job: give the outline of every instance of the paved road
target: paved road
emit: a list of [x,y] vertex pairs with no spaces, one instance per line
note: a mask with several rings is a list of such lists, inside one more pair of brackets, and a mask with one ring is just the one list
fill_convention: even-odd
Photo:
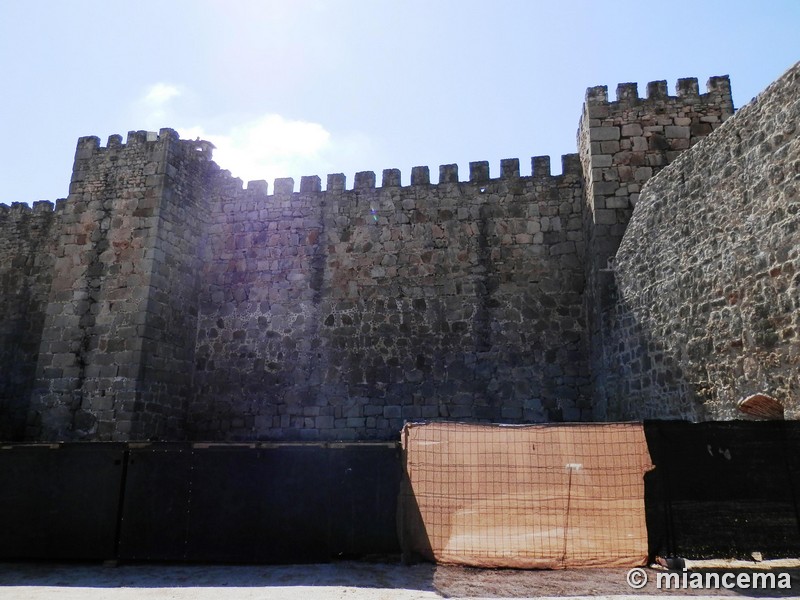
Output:
[[279,566],[125,565],[114,567],[86,564],[0,563],[0,600],[340,600],[398,600],[452,598],[575,598],[644,600],[648,598],[675,599],[691,595],[691,600],[724,596],[749,596],[800,597],[800,571],[792,571],[792,591],[772,593],[725,590],[715,593],[696,591],[658,591],[652,584],[637,593],[625,584],[626,569],[589,569],[565,571],[525,571],[472,569],[421,564],[409,567],[398,564],[351,562],[328,564]]

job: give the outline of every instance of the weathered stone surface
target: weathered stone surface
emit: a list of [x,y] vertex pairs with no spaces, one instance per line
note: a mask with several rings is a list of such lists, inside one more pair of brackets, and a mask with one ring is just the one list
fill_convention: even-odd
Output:
[[[716,78],[706,94],[696,94],[696,80],[678,80],[677,96],[667,96],[664,82],[659,81],[648,84],[648,98],[636,98],[636,87],[629,84],[618,86],[618,101],[612,102],[597,92],[587,93],[587,102],[578,132],[579,151],[585,173],[586,199],[584,216],[586,252],[586,314],[589,331],[591,364],[595,365],[605,351],[599,326],[600,314],[609,295],[605,289],[604,277],[626,229],[631,207],[638,201],[641,185],[734,113],[728,78]],[[593,369],[594,417],[602,418],[606,415],[605,400],[606,372],[601,368]],[[708,130],[697,128],[702,124],[711,125]]]
[[742,418],[736,402],[754,393],[767,393],[784,405],[786,418],[800,418],[800,170],[800,140],[796,125],[800,120],[800,63],[705,140],[682,155],[645,186],[615,259],[615,302],[603,308],[602,327],[607,351],[592,370],[608,374],[597,394],[605,394],[610,418],[682,417],[700,420]]
[[[620,85],[617,102],[608,102],[605,86],[588,90],[579,137],[579,154],[562,157],[562,175],[551,176],[549,157],[532,157],[530,174],[520,174],[518,159],[502,160],[499,178],[492,178],[487,161],[470,163],[469,181],[460,181],[456,164],[441,166],[436,186],[427,167],[415,167],[405,188],[398,169],[384,169],[379,188],[374,171],[358,173],[350,190],[343,174],[328,175],[326,190],[317,176],[277,181],[270,196],[265,182],[243,183],[213,163],[209,143],[179,140],[174,130],[111,137],[105,148],[93,137],[79,139],[68,199],[56,205],[0,207],[0,438],[40,440],[84,439],[341,440],[395,438],[406,419],[530,422],[647,416],[729,416],[728,393],[704,392],[717,379],[741,396],[751,382],[788,401],[787,415],[797,407],[797,305],[796,114],[788,112],[787,92],[780,86],[721,130],[680,157],[733,113],[727,78],[713,78],[705,95],[697,93],[695,80],[681,80],[677,97],[668,96],[663,81],[648,85],[648,99],[638,99],[636,84]],[[627,227],[626,244],[613,261]]]
[[[534,398],[551,402],[546,418],[559,421],[583,399],[588,386],[581,315],[582,236],[573,241],[561,220],[580,219],[583,189],[580,174],[519,176],[518,161],[506,161],[502,177],[491,180],[487,162],[472,163],[469,182],[457,182],[454,165],[439,169],[444,186],[431,186],[418,167],[411,186],[327,191],[324,199],[295,193],[287,206],[258,206],[258,219],[247,206],[229,213],[219,207],[241,203],[239,190],[210,186],[210,220],[220,225],[207,239],[197,335],[193,398],[188,408],[187,431],[191,438],[246,439],[292,439],[305,424],[293,418],[311,405],[327,412],[314,423],[316,439],[395,438],[404,419],[443,417],[486,421],[503,419],[503,410],[522,419],[521,404]],[[234,426],[233,418],[247,414],[262,425],[256,430]],[[570,364],[554,378],[546,366],[559,363]]]
[[[24,204],[0,205],[0,439],[24,439],[25,429],[40,343],[47,314],[47,295],[52,277],[52,257],[55,253],[51,231],[54,219],[53,205],[49,202],[36,202],[32,208]],[[51,369],[54,374],[60,375],[61,369]]]

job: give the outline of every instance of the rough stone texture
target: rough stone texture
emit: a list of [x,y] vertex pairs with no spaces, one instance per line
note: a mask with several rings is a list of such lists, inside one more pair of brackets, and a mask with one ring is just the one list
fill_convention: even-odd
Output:
[[474,163],[469,183],[459,182],[455,165],[442,166],[439,185],[422,184],[400,187],[397,174],[383,176],[390,184],[376,189],[373,172],[358,173],[353,191],[329,181],[328,191],[291,193],[287,187],[269,198],[234,185],[223,173],[213,192],[197,340],[195,390],[189,410],[189,431],[192,438],[354,439],[395,437],[405,420],[440,418],[492,421],[528,422],[591,419],[582,309],[583,274],[582,185],[579,163],[574,155],[565,157],[564,175],[490,178],[487,163]]
[[700,420],[737,418],[736,401],[761,391],[781,400],[788,418],[800,418],[800,136],[800,62],[699,145],[683,155],[646,185],[615,259],[616,303],[604,306],[602,335],[603,355],[592,367],[605,375],[604,391],[610,418],[688,417]]
[[173,438],[185,436],[186,411],[193,392],[192,383],[202,267],[201,250],[206,236],[208,208],[205,173],[210,165],[210,148],[206,145],[179,141],[176,133],[170,130],[160,130],[159,141],[166,137],[163,158],[156,173],[164,178],[157,207],[157,228],[152,239],[153,261],[143,327],[139,329],[142,340],[142,362],[137,397],[138,429],[131,434],[134,439],[145,437]]
[[117,440],[181,436],[189,387],[196,315],[197,244],[188,242],[197,228],[190,213],[186,179],[174,165],[181,150],[195,162],[205,160],[191,142],[180,142],[173,131],[164,129],[159,135],[131,131],[124,146],[119,135],[110,137],[107,147],[100,147],[96,136],[79,139],[69,196],[57,216],[56,246],[45,320],[39,351],[27,436],[34,439],[112,439]]
[[53,206],[51,202],[36,202],[32,208],[26,204],[16,203],[11,206],[0,205],[0,317],[0,439],[23,439],[44,320],[47,296],[51,277],[52,260],[51,227],[54,219]]
[[[618,84],[615,101],[609,103],[606,86],[597,86],[587,90],[578,133],[578,144],[585,177],[586,197],[584,220],[586,241],[586,312],[589,330],[591,363],[597,364],[604,350],[599,328],[600,312],[608,301],[608,289],[611,279],[608,261],[614,257],[644,183],[734,114],[729,78],[725,76],[710,78],[707,83],[707,94],[699,94],[697,78],[679,79],[676,86],[676,96],[667,96],[667,81],[654,81],[647,84],[647,99],[639,98],[636,83]],[[606,414],[606,370],[594,368],[593,375],[595,417],[604,418]]]
[[[486,161],[472,162],[465,178],[455,165],[442,165],[432,181],[429,167],[415,167],[405,187],[398,169],[357,173],[349,190],[344,174],[315,177],[276,180],[273,194],[264,180],[243,184],[213,163],[209,142],[180,140],[172,129],[110,137],[104,148],[94,136],[79,139],[69,197],[52,211],[48,205],[0,207],[0,438],[13,440],[268,439],[395,439],[405,420],[440,419],[520,423],[653,416],[728,417],[739,394],[763,391],[797,404],[797,250],[796,151],[797,93],[781,83],[713,136],[712,141],[692,147],[733,113],[727,77],[710,79],[707,94],[699,94],[696,79],[679,80],[675,97],[668,96],[666,82],[650,82],[647,99],[639,99],[635,84],[620,84],[616,103],[607,101],[605,87],[589,88],[578,137],[580,154],[563,156],[562,175],[550,175],[550,157],[533,157],[531,175],[521,175],[518,159],[503,160],[494,178]],[[620,302],[615,304],[613,258],[635,205],[641,206],[619,258]],[[677,163],[659,175],[637,205],[643,184],[672,161]]]

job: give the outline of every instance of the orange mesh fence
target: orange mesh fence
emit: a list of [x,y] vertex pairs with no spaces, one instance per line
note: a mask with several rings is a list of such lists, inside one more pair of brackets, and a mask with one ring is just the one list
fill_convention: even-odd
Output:
[[486,567],[545,568],[633,566],[645,563],[648,551],[644,496],[644,473],[652,467],[641,423],[512,426],[430,423],[405,425],[402,436],[406,471],[400,499],[400,537],[405,558],[419,557],[436,562]]

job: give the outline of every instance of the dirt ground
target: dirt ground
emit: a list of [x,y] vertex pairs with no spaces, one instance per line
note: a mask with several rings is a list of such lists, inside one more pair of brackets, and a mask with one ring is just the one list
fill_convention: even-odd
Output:
[[640,590],[633,590],[626,583],[627,569],[593,569],[558,571],[489,570],[424,564],[406,566],[396,563],[341,562],[328,564],[277,566],[162,565],[146,564],[126,564],[114,567],[91,564],[0,563],[0,600],[248,600],[275,599],[284,600],[397,600],[451,598],[515,598],[590,597],[594,599],[632,597],[636,599],[691,596],[696,600],[700,597],[738,596],[753,597],[800,597],[800,570],[782,570],[791,574],[792,590],[679,590],[658,590],[655,585],[656,571],[648,568],[649,584]]

